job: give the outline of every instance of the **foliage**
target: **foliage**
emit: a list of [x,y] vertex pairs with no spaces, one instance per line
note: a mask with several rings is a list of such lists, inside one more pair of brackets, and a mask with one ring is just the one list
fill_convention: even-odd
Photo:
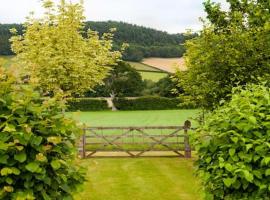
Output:
[[174,78],[170,77],[175,75],[168,76],[170,75],[167,76],[161,79],[156,83],[153,82],[148,80],[145,80],[145,90],[143,91],[144,95],[156,95],[158,96],[171,98],[176,97],[181,93],[183,92],[182,88],[178,87],[178,85]]
[[104,85],[98,86],[94,88],[94,92],[89,92],[85,95],[88,96],[94,96],[98,97],[102,96],[109,97],[107,96],[117,97],[121,97],[125,96],[127,97],[140,95],[141,91],[143,88],[143,83],[141,75],[133,68],[128,63],[121,61],[115,66],[113,66],[108,77],[104,80]]
[[270,88],[262,85],[250,85],[243,89],[239,87],[233,90],[232,100],[219,108],[208,117],[205,123],[197,132],[195,136],[197,154],[198,156],[197,165],[199,174],[201,175],[204,187],[210,199],[226,199],[231,200],[238,199],[240,200],[269,199],[270,195],[270,170],[269,166],[270,160]]
[[[129,24],[121,22],[110,21],[106,22],[95,22],[89,21],[85,23],[84,31],[86,31],[90,28],[92,30],[99,32],[99,36],[110,31],[111,28],[116,28],[117,30],[114,36],[114,49],[121,49],[121,45],[126,42],[130,44],[130,47],[126,51],[124,55],[124,59],[128,60],[139,61],[145,57],[152,57],[156,56],[161,57],[177,57],[182,56],[185,50],[184,46],[178,44],[183,44],[187,40],[191,38],[196,36],[196,34],[189,36],[182,34],[168,34],[168,33],[140,26]],[[0,24],[0,55],[12,55],[13,53],[11,50],[9,41],[8,41],[11,36],[9,29],[10,29],[15,27],[21,34],[23,27],[21,24]],[[87,37],[87,34],[83,33],[83,37]]]
[[[19,59],[25,63],[26,71],[34,81],[38,81],[41,87],[45,93],[54,93],[60,89],[67,95],[74,94],[81,94],[98,84],[105,78],[108,71],[108,66],[114,65],[116,61],[122,54],[117,51],[112,51],[112,33],[106,33],[100,38],[97,33],[88,29],[87,33],[83,32],[84,24],[83,8],[81,4],[77,4],[67,3],[63,0],[56,8],[51,0],[45,0],[42,5],[46,11],[45,16],[41,19],[36,19],[31,15],[25,24],[25,30],[23,35],[17,35],[17,31],[13,29],[12,31],[16,36],[12,37],[12,50],[17,54]],[[83,38],[82,33],[86,34],[86,38]]]
[[258,83],[260,78],[268,79],[270,72],[270,23],[269,4],[265,1],[232,0],[234,1],[229,1],[230,9],[226,11],[221,10],[220,5],[206,1],[205,6],[210,24],[206,24],[200,36],[186,43],[187,50],[186,57],[186,63],[188,67],[188,73],[183,74],[179,73],[181,84],[184,88],[185,92],[198,102],[202,106],[212,110],[223,99],[228,100],[233,87],[244,85],[248,83]]
[[29,85],[24,85],[19,81],[10,73],[6,72],[0,67],[0,136],[0,198],[5,200],[14,199],[18,200],[35,199],[45,200],[56,199],[72,199],[72,193],[77,190],[84,179],[80,168],[73,162],[76,155],[75,141],[80,131],[73,120],[67,118],[61,113],[63,106],[57,98],[42,101],[40,94]]
[[68,103],[68,111],[79,111],[77,110],[84,111],[96,111],[105,110],[109,110],[108,104],[106,100],[104,99],[100,99],[82,98],[77,98],[69,100],[68,99],[67,105]]
[[140,97],[135,99],[119,98],[114,99],[113,104],[114,102],[115,107],[120,110],[160,110],[179,109],[181,108],[177,106],[180,104],[180,100],[176,98],[170,98],[160,97],[151,96],[147,97]]

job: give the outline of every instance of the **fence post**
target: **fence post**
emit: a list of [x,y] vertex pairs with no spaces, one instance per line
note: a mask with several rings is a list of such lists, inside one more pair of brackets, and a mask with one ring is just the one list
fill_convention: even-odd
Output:
[[86,146],[85,148],[86,142],[86,130],[87,129],[83,128],[82,143],[81,141],[82,147],[81,154],[81,158],[85,158],[86,156],[86,151],[85,150]]
[[191,122],[188,120],[186,120],[184,124],[184,136],[185,152],[185,158],[191,158],[191,149],[189,141],[189,138],[188,131],[191,127]]

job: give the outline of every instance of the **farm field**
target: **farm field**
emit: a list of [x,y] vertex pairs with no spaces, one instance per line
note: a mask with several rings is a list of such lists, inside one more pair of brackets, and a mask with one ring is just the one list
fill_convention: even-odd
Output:
[[186,66],[183,58],[147,58],[143,60],[142,63],[147,65],[152,66],[161,70],[173,73],[173,71],[174,73],[176,68],[182,70],[186,70]]
[[[87,112],[79,112],[69,113],[69,116],[73,117],[76,120],[86,124],[88,126],[149,126],[154,125],[158,126],[183,125],[185,120],[189,120],[196,117],[200,110],[193,109],[195,110],[161,110],[139,111],[119,111],[115,112],[109,111]],[[195,121],[191,120],[194,125],[196,125]]]
[[[198,110],[164,110],[160,111],[122,111],[114,112],[110,111],[102,112],[87,112],[73,113],[70,115],[78,121],[85,123],[87,127],[100,126],[111,126],[115,127],[130,126],[182,126],[187,119],[192,121],[193,126],[196,126],[196,122],[191,119],[197,116]],[[135,130],[127,134],[131,137],[120,140],[129,144],[121,144],[122,147],[131,151],[136,151],[142,149],[148,149],[153,141],[148,138],[140,138],[140,132]],[[165,140],[170,143],[170,147],[176,150],[184,151],[184,145],[177,142],[183,142],[183,137],[170,137]],[[163,135],[167,135],[172,133],[172,130],[168,129],[158,130],[151,129],[146,131],[148,134]],[[99,148],[102,146],[96,143],[103,141],[98,138],[93,139],[91,138],[88,142],[93,144],[86,147],[87,151],[91,151],[94,149]],[[108,135],[121,134],[123,130],[104,130],[100,131],[96,131],[97,134]],[[161,151],[168,149],[162,145],[155,145],[155,150],[159,150]],[[108,151],[115,150],[118,148],[112,145],[107,145],[109,146],[103,147]],[[179,133],[180,135],[185,132],[181,131]],[[133,144],[134,141],[137,144]],[[144,142],[150,142],[147,144]],[[87,132],[88,135],[90,132]]]
[[202,193],[200,189],[200,185],[197,178],[194,177],[193,160],[191,159],[167,158],[139,158],[135,159],[129,158],[98,158],[94,159],[87,159],[82,161],[82,165],[87,168],[87,177],[88,181],[85,183],[83,192],[75,196],[75,200],[202,200]]
[[140,71],[140,73],[142,77],[143,80],[150,80],[154,82],[158,82],[160,79],[164,78],[168,75],[167,73],[151,72],[144,72]]
[[128,61],[129,64],[134,68],[139,71],[151,71],[160,72],[162,71],[158,69],[142,63],[138,62],[134,62]]

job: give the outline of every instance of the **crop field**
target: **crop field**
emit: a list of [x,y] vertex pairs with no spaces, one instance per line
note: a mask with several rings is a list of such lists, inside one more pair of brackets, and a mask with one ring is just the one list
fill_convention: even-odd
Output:
[[193,159],[165,158],[138,158],[134,159],[130,158],[94,158],[92,159],[87,159],[82,161],[82,165],[87,169],[87,181],[84,186],[84,190],[74,198],[77,200],[202,200],[202,194],[199,181],[194,175]]
[[129,62],[131,61],[127,62],[134,68],[139,71],[149,71],[160,72],[162,71],[158,69],[142,63],[138,62]]
[[164,78],[168,75],[167,73],[151,72],[140,72],[141,76],[142,76],[143,80],[150,80],[154,82],[158,82],[160,79]]
[[152,66],[161,70],[173,73],[174,72],[177,70],[175,69],[186,70],[186,66],[183,58],[147,58],[143,60],[142,63],[147,65]]

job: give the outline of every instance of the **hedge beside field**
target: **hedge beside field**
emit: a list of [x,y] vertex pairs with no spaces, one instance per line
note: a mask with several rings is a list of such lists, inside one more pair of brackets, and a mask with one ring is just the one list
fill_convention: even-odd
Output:
[[72,99],[68,100],[68,111],[78,111],[76,110],[85,111],[95,111],[107,110],[111,109],[109,108],[106,100],[104,99],[100,99],[82,98],[78,98],[76,99]]
[[113,102],[115,106],[118,110],[163,110],[176,109],[180,109],[179,104],[181,103],[180,99],[175,98],[155,97],[141,97],[134,99],[120,98],[116,98]]

